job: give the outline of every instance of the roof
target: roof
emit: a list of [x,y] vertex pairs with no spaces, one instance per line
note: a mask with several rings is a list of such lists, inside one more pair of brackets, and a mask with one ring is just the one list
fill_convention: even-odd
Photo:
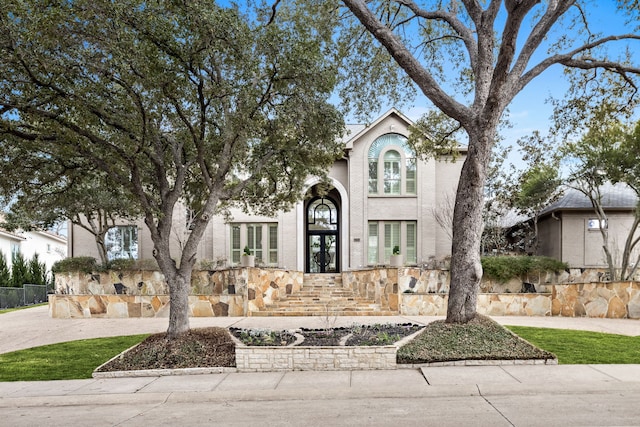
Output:
[[[352,149],[354,142],[368,131],[392,115],[396,116],[405,122],[409,126],[414,125],[414,122],[398,110],[395,108],[391,108],[375,120],[374,122],[366,124],[347,124],[345,134],[343,137],[343,141],[346,149]],[[467,152],[468,148],[466,145],[458,144],[457,151],[463,152]]]
[[[602,200],[603,208],[609,210],[632,210],[636,208],[638,202],[638,198],[634,190],[624,183],[611,184],[606,182],[600,189],[602,196]],[[593,210],[593,207],[588,197],[578,190],[574,188],[568,187],[564,192],[562,197],[541,211],[540,215],[563,210]]]
[[26,240],[26,238],[25,237],[18,234],[14,233],[1,229],[0,230],[0,236],[3,236],[8,238],[12,240],[21,241]]
[[377,125],[388,117],[392,115],[396,115],[403,120],[409,125],[413,125],[413,122],[395,108],[392,108],[382,115],[373,122],[369,124],[347,124],[347,132],[342,140],[347,144],[345,148],[349,149],[353,148],[353,142],[367,132],[367,130],[371,129]]

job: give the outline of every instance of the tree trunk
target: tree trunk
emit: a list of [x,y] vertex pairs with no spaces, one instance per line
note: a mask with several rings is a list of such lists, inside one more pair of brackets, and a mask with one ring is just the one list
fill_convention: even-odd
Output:
[[480,281],[482,277],[482,268],[480,258],[481,237],[483,226],[482,218],[484,195],[484,184],[486,176],[486,164],[487,150],[490,150],[486,134],[483,139],[478,135],[470,136],[469,152],[462,169],[456,197],[454,212],[452,252],[450,271],[450,285],[446,323],[465,323],[475,318],[477,307],[477,297]]
[[95,234],[95,239],[96,245],[101,262],[104,267],[108,264],[108,254],[106,249],[105,242],[106,228],[103,233]]
[[170,293],[170,305],[169,326],[167,332],[169,338],[172,339],[188,331],[190,327],[189,322],[189,303],[188,299],[190,291],[192,266],[184,268],[180,268],[172,278],[167,280]]

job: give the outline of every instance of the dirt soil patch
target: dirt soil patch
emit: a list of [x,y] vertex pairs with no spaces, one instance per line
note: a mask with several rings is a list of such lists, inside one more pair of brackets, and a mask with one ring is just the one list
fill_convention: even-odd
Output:
[[162,333],[151,335],[135,347],[124,353],[101,367],[100,372],[155,369],[168,369],[202,367],[235,367],[235,344],[226,328],[211,327],[207,328],[193,329],[177,338],[169,340],[166,333]]

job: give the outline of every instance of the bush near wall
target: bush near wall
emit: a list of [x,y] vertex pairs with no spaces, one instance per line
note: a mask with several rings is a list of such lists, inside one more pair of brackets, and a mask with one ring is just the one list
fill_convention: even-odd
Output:
[[100,265],[95,258],[88,256],[71,257],[58,261],[53,265],[52,270],[54,273],[81,272],[88,274],[107,271],[148,270],[158,270],[158,263],[153,259],[134,260],[132,259],[117,259],[109,261],[106,265]]
[[92,257],[72,257],[63,259],[54,263],[51,270],[55,273],[68,272],[82,272],[88,274],[98,270],[98,264],[96,259]]
[[488,256],[481,259],[484,275],[501,283],[505,283],[512,279],[525,277],[531,273],[537,273],[549,271],[557,272],[569,268],[568,264],[549,257],[535,256]]

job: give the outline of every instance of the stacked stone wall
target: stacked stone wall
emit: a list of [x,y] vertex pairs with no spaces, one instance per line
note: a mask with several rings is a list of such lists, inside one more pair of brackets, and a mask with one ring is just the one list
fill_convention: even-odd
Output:
[[[478,294],[478,313],[493,316],[549,316],[640,319],[640,282],[621,282],[601,283],[593,283],[556,285],[550,285],[552,293],[530,293]],[[448,294],[420,293],[403,293],[401,297],[400,314],[411,315],[446,316]]]
[[[158,271],[140,271],[107,272],[88,274],[76,272],[72,273],[57,273],[55,285],[56,294],[49,296],[49,311],[52,318],[88,318],[169,317],[169,292],[164,276]],[[213,271],[194,271],[192,275],[189,303],[190,317],[246,316],[251,311],[259,310],[265,304],[301,289],[303,277],[302,272],[274,269],[246,268]]]
[[[640,319],[640,282],[601,282],[606,271],[595,269],[572,269],[561,273],[551,273],[530,278],[539,293],[521,293],[516,290],[522,287],[521,282],[513,283],[502,292],[496,292],[499,285],[484,280],[478,299],[478,313],[497,316],[544,316],[629,318]],[[92,317],[167,317],[169,309],[168,289],[163,275],[155,271],[56,274],[56,295],[50,295],[49,305],[50,315],[57,318]],[[303,284],[303,272],[275,269],[242,268],[216,271],[195,271],[192,277],[189,307],[191,316],[246,316],[301,289]],[[394,311],[404,315],[434,315],[441,316],[446,314],[449,275],[447,270],[429,270],[417,268],[373,268],[342,273],[342,283],[360,296],[375,300],[382,310]],[[597,280],[581,283],[570,283],[589,278]],[[485,293],[485,289],[492,289],[493,293]]]
[[399,287],[399,269],[395,268],[375,268],[371,269],[350,271],[342,273],[342,278],[343,286],[352,290],[357,296],[373,300],[380,305],[382,311],[386,310],[397,311],[399,307],[398,291]]

